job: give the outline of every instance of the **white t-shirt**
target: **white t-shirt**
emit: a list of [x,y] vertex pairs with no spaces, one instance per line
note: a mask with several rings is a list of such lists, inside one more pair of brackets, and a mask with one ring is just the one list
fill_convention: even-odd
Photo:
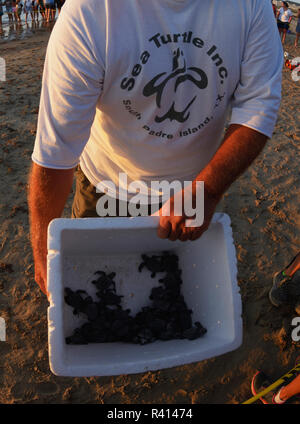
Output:
[[112,180],[117,186],[119,173],[127,173],[128,181],[139,180],[149,183],[153,180],[193,180],[211,159],[220,145],[228,112],[232,110],[231,123],[244,125],[271,137],[275,123],[281,95],[282,48],[270,0],[144,0],[73,0],[66,3],[52,32],[46,54],[36,139],[32,160],[40,165],[48,168],[67,169],[75,167],[79,162],[84,173],[95,187],[101,180]]
[[290,9],[284,10],[284,8],[280,8],[279,13],[279,20],[283,22],[289,22],[290,17],[294,15],[293,14],[291,10]]

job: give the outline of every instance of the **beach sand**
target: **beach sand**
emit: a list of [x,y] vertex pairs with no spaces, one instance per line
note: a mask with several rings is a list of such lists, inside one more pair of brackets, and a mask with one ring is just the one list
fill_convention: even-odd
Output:
[[[47,301],[34,281],[33,261],[29,238],[28,211],[26,200],[27,182],[36,130],[43,64],[49,32],[45,31],[26,39],[0,44],[0,55],[7,60],[7,82],[0,82],[0,182],[1,186],[0,259],[0,316],[6,320],[7,330],[7,342],[0,342],[0,403],[58,403],[147,404],[239,403],[251,397],[250,380],[257,369],[264,369],[274,381],[294,366],[295,359],[300,352],[299,346],[291,340],[291,321],[296,315],[293,309],[278,310],[269,303],[268,296],[274,272],[283,268],[299,250],[300,208],[299,188],[300,184],[299,161],[300,125],[300,82],[293,82],[290,69],[283,69],[283,96],[278,120],[274,134],[263,152],[245,174],[234,183],[217,209],[228,213],[231,217],[238,262],[238,282],[242,296],[243,308],[244,338],[242,346],[235,351],[203,362],[143,374],[96,378],[65,378],[54,376],[49,370],[47,338]],[[294,36],[289,34],[285,48],[292,56],[300,56],[300,50],[293,47]],[[72,192],[63,216],[69,216],[72,197]]]

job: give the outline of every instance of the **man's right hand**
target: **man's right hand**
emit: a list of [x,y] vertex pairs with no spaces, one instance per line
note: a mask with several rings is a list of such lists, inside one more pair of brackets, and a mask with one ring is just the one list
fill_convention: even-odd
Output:
[[36,282],[39,286],[42,292],[48,297],[47,284],[47,253],[43,254],[45,255],[40,255],[40,258],[35,258],[35,280]]

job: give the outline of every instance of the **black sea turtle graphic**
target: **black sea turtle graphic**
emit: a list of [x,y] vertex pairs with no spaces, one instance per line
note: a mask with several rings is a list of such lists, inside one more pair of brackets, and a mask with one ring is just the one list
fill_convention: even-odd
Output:
[[[205,89],[208,84],[207,74],[201,69],[194,67],[187,68],[185,59],[182,67],[180,67],[179,62],[180,55],[183,56],[183,52],[178,48],[173,54],[173,66],[172,71],[169,75],[165,72],[159,74],[146,84],[143,90],[143,94],[146,98],[156,93],[156,103],[158,108],[161,108],[161,104],[163,93],[168,83],[170,83],[173,79],[173,86],[174,92],[175,94],[179,86],[187,81],[191,81],[193,83],[200,89]],[[184,109],[181,111],[176,110],[175,105],[175,99],[173,102],[168,111],[162,116],[156,116],[155,121],[159,123],[167,119],[171,121],[175,120],[182,123],[188,119],[190,114],[189,110],[198,95],[195,95],[189,102]],[[195,76],[192,76],[194,72]],[[166,74],[167,76],[163,78]]]

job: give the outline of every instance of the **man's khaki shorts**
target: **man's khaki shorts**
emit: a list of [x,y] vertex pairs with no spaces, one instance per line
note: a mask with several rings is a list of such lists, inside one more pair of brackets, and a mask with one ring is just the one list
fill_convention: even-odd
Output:
[[[78,218],[99,217],[96,208],[97,202],[100,197],[104,195],[104,193],[97,193],[95,186],[91,184],[82,171],[79,164],[75,172],[76,178],[76,189],[72,207],[72,211],[71,218]],[[121,200],[116,200],[117,217],[119,213],[121,203],[127,204],[123,206],[128,212],[128,203]],[[152,212],[159,209],[160,205],[159,204],[156,208],[152,208]],[[149,206],[147,215],[151,215],[151,207]]]

